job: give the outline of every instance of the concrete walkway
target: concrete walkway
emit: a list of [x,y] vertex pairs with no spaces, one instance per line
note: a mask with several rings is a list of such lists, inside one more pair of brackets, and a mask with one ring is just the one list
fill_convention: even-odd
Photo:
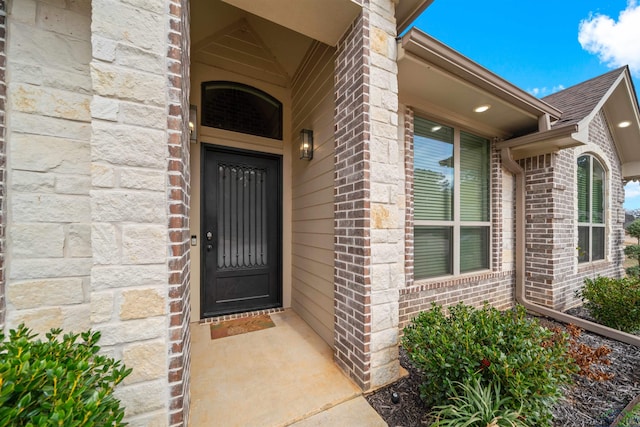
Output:
[[387,425],[368,404],[357,387],[341,372],[333,362],[332,350],[306,323],[291,310],[270,315],[276,327],[245,334],[210,340],[209,325],[192,324],[191,363],[191,408],[189,425],[193,427],[281,427],[285,426],[304,427],[337,426],[364,427],[382,427]]

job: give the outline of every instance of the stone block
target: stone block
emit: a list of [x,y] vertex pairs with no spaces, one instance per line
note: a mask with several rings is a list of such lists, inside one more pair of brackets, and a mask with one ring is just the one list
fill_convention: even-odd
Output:
[[6,65],[6,69],[12,75],[11,81],[17,83],[26,83],[36,85],[43,85],[43,72],[41,66],[32,64],[25,64],[11,61]]
[[111,188],[116,185],[116,178],[114,168],[109,165],[105,164],[92,163],[90,168],[91,170],[91,180],[92,186],[96,187]]
[[166,308],[167,302],[161,292],[154,288],[149,288],[145,289],[138,289],[124,290],[121,295],[120,314],[120,319],[125,320],[147,318],[162,315],[166,313]]
[[29,310],[7,310],[6,330],[16,328],[19,324],[24,324],[34,332],[42,337],[53,328],[58,328],[62,327],[63,321],[63,313],[61,307],[48,307]]
[[122,0],[123,3],[128,4],[134,7],[143,9],[151,12],[158,13],[165,13],[165,9],[164,4],[155,0]]
[[154,75],[147,73],[117,67],[104,63],[93,62],[91,65],[91,74],[95,93],[101,96],[114,98],[146,104],[161,106],[166,105],[166,78],[161,75]]
[[86,95],[90,97],[92,94],[92,84],[88,64],[86,68],[79,71],[73,70],[63,70],[47,69],[42,78],[42,85],[59,89],[74,93]]
[[76,222],[85,223],[90,221],[89,197],[73,195],[41,194],[19,193],[12,195],[9,206],[14,219],[18,218],[23,222]]
[[152,264],[165,262],[167,258],[167,229],[165,225],[124,225],[122,231],[122,255],[123,264]]
[[380,366],[371,369],[371,387],[373,388],[380,387],[395,381],[399,378],[400,370],[399,371],[400,366],[399,362],[396,360],[384,365]]
[[90,147],[87,142],[49,136],[17,134],[12,134],[12,144],[10,144],[11,168],[28,171],[47,172],[52,171],[75,175],[81,174],[85,175],[89,173]]
[[165,343],[161,341],[153,341],[151,342],[137,343],[125,346],[123,350],[123,355],[122,362],[129,368],[133,368],[132,373],[124,380],[124,384],[130,384],[158,379],[165,378],[167,374],[167,347]]
[[111,121],[117,121],[118,117],[120,103],[114,99],[106,98],[98,96],[94,96],[91,101],[91,113],[92,117],[104,120]]
[[120,266],[97,266],[92,269],[92,287],[97,290],[102,289],[121,288],[139,286],[155,286],[162,285],[167,283],[167,266],[163,264],[161,265],[142,265]]
[[376,352],[385,349],[389,347],[397,347],[399,342],[399,336],[397,328],[390,328],[392,329],[387,329],[377,332],[372,332],[370,342],[371,353]]
[[91,200],[92,219],[97,222],[123,222],[146,223],[166,223],[166,205],[165,194],[160,192],[155,193],[147,192],[127,192],[115,190],[93,190]]
[[375,368],[386,365],[393,362],[398,360],[399,356],[399,347],[390,347],[386,349],[376,352],[371,355],[371,367]]
[[19,84],[14,86],[10,86],[8,99],[10,100],[10,107],[12,110],[77,121],[83,121],[88,122],[90,119],[90,99],[87,95],[74,93],[68,91],[23,84]]
[[166,380],[156,380],[156,381],[125,385],[121,385],[117,387],[114,393],[114,397],[120,400],[125,408],[127,417],[132,417],[139,414],[143,414],[157,410],[166,407],[167,401],[167,384]]
[[91,16],[91,0],[67,0],[67,3],[69,10],[73,11],[86,16]]
[[15,171],[11,171],[11,190],[18,192],[45,193],[50,193],[54,192],[55,184],[55,175],[46,173],[23,171],[13,170]]
[[115,63],[121,66],[130,68],[155,74],[160,74],[165,71],[166,67],[164,56],[159,54],[150,52],[146,50],[137,48],[123,43],[117,45]]
[[92,263],[90,258],[55,258],[51,259],[41,258],[39,259],[16,259],[12,260],[12,267],[9,271],[9,278],[17,280],[40,279],[89,276]]
[[[12,112],[12,140],[13,138],[26,136],[22,134],[29,134],[28,138],[37,137],[44,137],[67,138],[82,143],[89,141],[91,134],[91,127],[88,123],[41,116],[16,112]],[[38,152],[39,154],[36,162],[44,159],[45,157],[42,152]],[[45,163],[50,163],[46,160]],[[78,145],[75,146],[80,149]],[[87,145],[87,151],[89,146]]]
[[93,256],[91,244],[91,228],[89,224],[70,224],[67,230],[66,247],[68,256],[76,258],[89,258]]
[[10,18],[9,22],[13,21],[18,22],[34,25],[36,18],[36,4],[37,4],[35,0],[22,0],[20,1],[13,1],[9,3],[9,12]]
[[62,224],[22,223],[11,224],[9,230],[11,254],[17,258],[58,258],[64,256],[64,227]]
[[90,319],[93,324],[108,322],[112,319],[115,310],[114,303],[114,292],[109,291],[105,292],[91,292],[90,310],[91,312]]
[[[165,10],[155,12],[127,5],[122,2],[114,2],[106,0],[93,0],[92,5],[92,32],[101,35],[106,38],[124,42],[137,47],[161,54],[165,54],[166,44],[166,35]],[[166,5],[160,2],[156,2],[155,9]],[[151,6],[151,0],[144,3]]]
[[398,214],[398,208],[394,205],[387,205],[375,203],[371,203],[371,223],[373,228],[378,229],[388,229],[395,228],[399,227]]
[[89,303],[72,306],[63,306],[62,309],[63,318],[62,327],[66,333],[68,331],[77,333],[86,331],[92,328],[93,326],[91,322],[91,308]]
[[[8,42],[11,48],[12,57],[20,59],[20,63],[38,65],[46,64],[48,69],[87,72],[91,57],[91,43],[87,40],[73,38],[41,29],[34,26],[12,23],[12,19],[8,19],[9,27],[8,33],[12,35]],[[19,1],[14,3],[23,3]]]
[[133,419],[128,418],[127,421],[129,427],[168,427],[168,417],[167,413],[161,410],[144,416],[137,417]]
[[167,155],[166,139],[165,132],[158,130],[146,129],[133,126],[94,122],[93,126],[92,149],[92,161],[111,163],[115,165],[164,169]]
[[121,254],[120,233],[117,226],[107,223],[93,223],[91,230],[91,244],[93,251],[93,256],[94,264],[99,265],[120,264]]
[[18,310],[36,308],[48,306],[54,306],[74,304],[81,304],[84,300],[84,296],[82,282],[82,278],[68,278],[66,279],[49,279],[20,282],[10,282],[7,286],[7,295],[8,303]]
[[137,103],[123,102],[121,105],[121,111],[120,118],[123,123],[137,126],[165,130],[167,123],[167,116],[165,108],[142,105]]
[[166,188],[166,173],[163,171],[153,171],[134,168],[124,168],[120,170],[120,187],[143,190],[158,191],[164,191]]
[[389,329],[397,329],[398,323],[398,314],[399,306],[397,302],[393,303],[381,304],[371,306],[371,328],[372,332],[377,332]]
[[102,334],[101,345],[108,346],[148,340],[165,337],[167,328],[165,317],[156,317],[152,318],[138,319],[114,323],[102,324],[96,327]]
[[37,18],[37,25],[41,28],[54,32],[81,39],[89,40],[91,36],[91,23],[89,15],[83,15],[73,11],[65,9],[66,5],[64,1],[60,7],[44,2],[40,2]]
[[62,194],[89,195],[91,184],[91,177],[87,174],[85,175],[58,175],[55,184],[55,189],[58,194]]
[[117,45],[116,41],[99,36],[94,34],[92,37],[92,47],[93,57],[100,60],[108,62],[113,62],[115,59]]

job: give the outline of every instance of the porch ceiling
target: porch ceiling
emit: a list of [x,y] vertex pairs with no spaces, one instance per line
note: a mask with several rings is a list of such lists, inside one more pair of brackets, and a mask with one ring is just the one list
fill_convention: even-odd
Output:
[[348,27],[360,13],[361,7],[352,0],[298,0],[294,1],[288,0],[222,0],[225,2],[241,9],[322,42],[331,46],[335,46]]
[[[399,49],[399,91],[400,101],[439,119],[450,121],[484,134],[489,137],[509,138],[538,131],[539,117],[547,114],[554,119],[560,116],[559,111],[506,81],[417,29],[413,29],[401,39]],[[490,109],[482,113],[473,112],[475,108],[486,104],[491,105]]]

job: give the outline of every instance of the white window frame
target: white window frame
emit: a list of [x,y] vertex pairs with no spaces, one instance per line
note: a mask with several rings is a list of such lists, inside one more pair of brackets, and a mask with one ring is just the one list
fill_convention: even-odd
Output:
[[[605,261],[608,257],[608,225],[609,205],[608,170],[605,163],[597,156],[589,152],[584,152],[577,155],[575,162],[577,167],[577,161],[582,157],[586,156],[591,157],[589,174],[590,180],[590,184],[589,188],[592,188],[593,182],[593,169],[594,161],[597,161],[604,171],[603,188],[603,223],[593,223],[592,202],[592,194],[588,194],[590,211],[589,214],[590,222],[579,222],[580,215],[578,209],[576,209],[577,219],[577,230],[576,238],[579,244],[579,231],[580,227],[587,227],[589,231],[589,247],[587,252],[588,256],[588,260],[581,261],[578,255],[578,265],[585,265]],[[604,231],[604,239],[603,258],[595,260],[592,259],[593,255],[593,235],[592,228],[602,228]],[[576,208],[577,206],[577,200],[579,200],[577,174],[576,168]]]
[[[414,230],[417,226],[440,227],[453,227],[453,270],[452,274],[416,279],[420,281],[437,279],[465,275],[473,275],[491,270],[493,259],[493,226],[491,221],[493,216],[492,207],[492,167],[491,146],[489,145],[488,165],[488,193],[489,197],[488,210],[488,221],[461,221],[460,199],[461,195],[460,186],[461,181],[460,176],[461,169],[460,164],[460,158],[461,132],[466,132],[484,138],[490,145],[490,139],[478,134],[438,120],[429,118],[426,116],[419,116],[438,123],[452,128],[454,132],[454,138],[453,143],[454,147],[453,154],[454,159],[453,220],[449,221],[435,220],[418,220],[414,219]],[[488,265],[487,269],[478,270],[462,273],[460,271],[461,241],[460,241],[462,227],[488,227]]]

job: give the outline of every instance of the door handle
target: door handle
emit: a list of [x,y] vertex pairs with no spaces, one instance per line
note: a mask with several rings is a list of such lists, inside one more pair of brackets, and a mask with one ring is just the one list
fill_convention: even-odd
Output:
[[211,251],[213,249],[213,245],[211,244],[207,244],[206,249],[207,247],[207,251]]

